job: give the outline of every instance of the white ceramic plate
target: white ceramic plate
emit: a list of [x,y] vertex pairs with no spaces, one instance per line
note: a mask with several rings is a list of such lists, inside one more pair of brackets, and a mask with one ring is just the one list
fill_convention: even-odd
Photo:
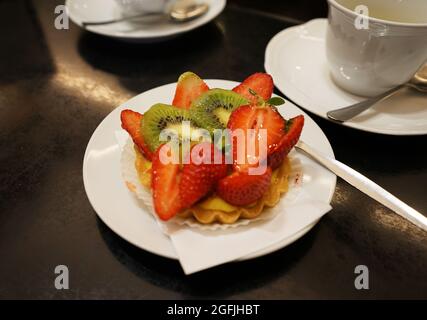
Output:
[[[194,20],[182,23],[178,23],[170,22],[164,19],[157,23],[146,23],[142,24],[125,21],[107,25],[93,26],[88,26],[86,29],[91,32],[115,38],[126,41],[137,42],[151,42],[162,41],[199,27],[211,21],[222,12],[226,4],[226,0],[204,0],[210,6],[209,11],[204,15]],[[101,21],[119,18],[123,16],[120,8],[115,0],[67,0],[66,4],[69,16],[72,21],[81,27],[83,21]]]
[[[152,253],[168,258],[177,259],[175,251],[169,238],[162,233],[153,217],[147,212],[143,208],[136,198],[126,187],[121,176],[120,166],[121,148],[119,141],[125,132],[121,129],[120,116],[121,111],[128,108],[143,113],[152,105],[159,102],[169,103],[172,101],[176,85],[174,83],[155,88],[139,95],[126,102],[111,112],[101,123],[93,134],[88,144],[84,158],[83,169],[83,176],[85,188],[88,198],[99,217],[107,226],[120,236],[134,245]],[[331,173],[301,153],[297,153],[302,163],[304,175],[302,189],[315,199],[329,203],[335,190],[336,177]],[[323,132],[307,114],[289,102],[279,108],[286,119],[302,113],[305,117],[305,125],[302,135],[303,140],[325,154],[333,157],[333,151],[329,142]],[[281,242],[246,257],[241,260],[253,258],[275,251],[288,245],[302,236],[313,227],[316,223],[308,223],[305,229]],[[222,80],[205,80],[211,88],[221,88],[230,89],[237,85],[237,82]]]
[[[330,76],[325,53],[325,38],[327,26],[327,19],[316,19],[302,25],[285,29],[273,37],[267,47],[265,55],[265,70],[272,75],[276,86],[292,100],[308,111],[327,119],[326,113],[331,110],[353,104],[366,99],[346,92],[335,85]],[[427,95],[419,93],[411,89],[405,89],[342,125],[362,130],[377,133],[395,135],[416,135],[427,134]]]

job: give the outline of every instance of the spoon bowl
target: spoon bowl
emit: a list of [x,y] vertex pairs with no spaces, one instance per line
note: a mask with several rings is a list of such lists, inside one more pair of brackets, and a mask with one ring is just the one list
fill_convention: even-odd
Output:
[[427,65],[424,66],[424,67],[420,69],[408,83],[408,87],[409,86],[422,92],[427,92]]
[[200,3],[202,4],[194,4],[187,6],[179,6],[173,7],[169,14],[171,19],[178,22],[185,22],[196,18],[201,16],[207,12],[209,8],[209,5],[205,3]]

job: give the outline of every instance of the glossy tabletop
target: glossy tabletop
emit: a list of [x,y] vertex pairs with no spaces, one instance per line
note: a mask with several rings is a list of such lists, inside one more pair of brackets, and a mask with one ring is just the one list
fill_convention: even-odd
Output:
[[[312,231],[292,245],[277,252],[254,260],[229,264],[189,276],[184,275],[178,262],[156,256],[132,246],[109,230],[97,217],[86,196],[82,178],[82,161],[87,142],[96,127],[111,110],[134,95],[157,86],[176,81],[177,75],[190,69],[205,78],[239,80],[256,71],[263,71],[265,47],[272,36],[285,28],[327,14],[324,0],[289,2],[230,1],[222,14],[208,25],[165,43],[149,44],[127,44],[90,34],[70,23],[70,30],[56,30],[54,26],[54,9],[61,1],[46,0],[40,1],[0,0],[0,298],[39,299],[51,298],[60,299],[164,299],[199,298],[278,299],[348,298],[364,299],[385,298],[427,298],[427,233],[423,232],[339,179],[332,203],[333,208]],[[312,115],[331,141],[337,158],[375,181],[421,212],[427,214],[427,136],[399,137],[369,134],[340,126]],[[68,265],[70,276],[70,290],[56,290],[54,284],[56,265]],[[355,268],[365,264],[369,270],[369,290],[355,290]]]

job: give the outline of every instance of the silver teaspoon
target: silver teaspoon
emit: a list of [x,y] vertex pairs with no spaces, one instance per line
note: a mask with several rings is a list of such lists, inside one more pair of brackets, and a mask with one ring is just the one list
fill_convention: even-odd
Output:
[[350,106],[333,110],[327,112],[327,117],[335,121],[344,122],[350,120],[364,111],[368,109],[375,104],[380,101],[388,97],[398,91],[404,87],[410,87],[415,89],[421,92],[427,93],[427,65],[426,65],[418,71],[410,81],[404,84],[398,86],[386,92],[375,97],[355,104]]
[[165,15],[171,20],[177,22],[185,22],[199,17],[205,14],[209,10],[209,5],[205,3],[199,4],[192,4],[184,6],[180,6],[178,5],[173,7],[170,12],[166,13],[160,12],[147,12],[131,16],[128,16],[116,19],[101,21],[82,22],[83,27],[102,25],[106,25],[126,21],[152,16],[161,16]]

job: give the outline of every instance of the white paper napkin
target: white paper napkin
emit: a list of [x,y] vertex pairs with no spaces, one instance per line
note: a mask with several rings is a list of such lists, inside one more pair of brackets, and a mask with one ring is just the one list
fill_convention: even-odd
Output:
[[[246,226],[213,231],[191,228],[185,225],[182,226],[172,222],[166,223],[155,217],[161,230],[170,237],[184,271],[187,275],[233,261],[268,247],[285,239],[292,236],[319,219],[332,208],[329,204],[313,199],[301,188],[296,198],[290,203],[282,200],[273,208],[267,210],[280,210],[272,219],[250,223]],[[128,135],[122,130],[114,132],[114,134],[119,146],[122,150],[128,140]]]
[[222,231],[218,230],[214,231],[206,231],[170,223],[165,223],[159,220],[159,224],[162,229],[171,239],[176,251],[185,274],[190,274],[238,259],[272,245],[293,235],[319,219],[331,209],[331,205],[310,198],[306,192],[301,191],[297,199],[292,204],[282,208],[282,212],[278,214],[271,220],[255,222],[243,227],[233,228]]

